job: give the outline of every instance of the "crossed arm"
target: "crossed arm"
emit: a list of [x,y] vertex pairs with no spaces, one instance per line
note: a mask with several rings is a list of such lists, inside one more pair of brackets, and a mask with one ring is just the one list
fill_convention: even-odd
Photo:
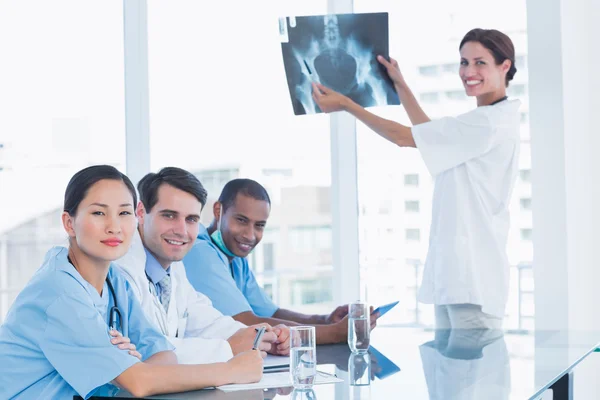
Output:
[[199,365],[185,365],[177,364],[177,359],[173,351],[165,351],[157,353],[150,357],[144,362],[137,363],[126,370],[115,379],[116,384],[128,391],[136,397],[144,397],[159,394],[196,390],[208,387],[225,385],[231,383],[246,383],[259,381],[262,375],[262,358],[259,351],[254,350],[242,354],[225,363],[218,363]]

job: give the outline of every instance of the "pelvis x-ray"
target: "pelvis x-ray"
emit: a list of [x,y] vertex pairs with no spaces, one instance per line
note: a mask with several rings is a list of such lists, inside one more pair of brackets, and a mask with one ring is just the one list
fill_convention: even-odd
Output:
[[363,107],[401,104],[384,67],[376,60],[377,54],[389,58],[388,13],[369,13],[367,14],[345,14],[317,16],[289,17],[280,19],[280,33],[283,57],[289,90],[295,115],[312,114],[321,112],[312,98],[311,82],[315,81],[347,96]]

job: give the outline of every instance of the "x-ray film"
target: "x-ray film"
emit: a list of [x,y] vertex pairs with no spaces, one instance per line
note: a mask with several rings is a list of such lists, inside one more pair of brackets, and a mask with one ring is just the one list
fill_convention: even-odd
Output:
[[377,54],[389,59],[388,13],[367,13],[365,14],[345,14],[280,18],[279,29],[284,65],[291,99],[295,115],[312,114],[321,112],[312,97],[312,82],[318,82],[347,96],[364,107],[401,104],[384,67],[376,60]]

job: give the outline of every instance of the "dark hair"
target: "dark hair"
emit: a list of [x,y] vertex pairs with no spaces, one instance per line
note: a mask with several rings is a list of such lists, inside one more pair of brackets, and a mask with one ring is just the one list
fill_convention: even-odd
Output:
[[137,200],[137,196],[134,186],[129,178],[114,167],[109,165],[94,165],[79,171],[72,177],[67,186],[65,193],[63,210],[72,216],[75,216],[78,206],[86,196],[90,188],[96,183],[102,180],[106,179],[122,181],[130,192],[133,198],[133,207],[135,211]]
[[158,191],[161,185],[167,184],[175,188],[191,194],[196,197],[203,207],[206,203],[207,199],[207,192],[196,176],[189,172],[183,169],[175,167],[165,167],[157,173],[149,173],[140,180],[137,187],[140,195],[140,199],[146,209],[146,212],[150,212],[151,210],[158,201]]
[[250,179],[235,179],[228,182],[224,187],[220,195],[218,200],[222,205],[223,208],[222,213],[228,208],[234,204],[238,194],[244,195],[260,201],[265,201],[271,206],[271,202],[269,196],[266,190],[262,185],[255,181]]
[[498,65],[502,63],[507,59],[511,61],[511,65],[506,75],[505,85],[508,87],[509,82],[513,79],[517,71],[515,64],[515,51],[514,46],[511,40],[506,34],[494,29],[486,29],[476,28],[468,32],[461,41],[459,46],[459,50],[462,49],[463,45],[468,42],[478,42],[490,51],[494,57],[496,64]]

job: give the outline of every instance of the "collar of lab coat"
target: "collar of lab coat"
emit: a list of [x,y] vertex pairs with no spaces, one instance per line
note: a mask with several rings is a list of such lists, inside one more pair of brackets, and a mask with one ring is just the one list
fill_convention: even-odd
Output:
[[115,262],[130,282],[131,286],[136,293],[138,299],[142,299],[142,290],[148,290],[148,280],[145,273],[146,257],[146,253],[139,233],[136,229],[131,242],[130,248],[126,254]]

